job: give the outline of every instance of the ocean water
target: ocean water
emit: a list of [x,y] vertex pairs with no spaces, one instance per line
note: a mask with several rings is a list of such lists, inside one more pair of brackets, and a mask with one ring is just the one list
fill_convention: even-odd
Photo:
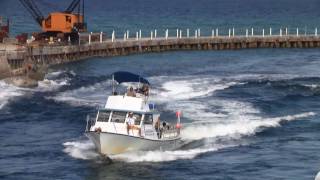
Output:
[[[184,51],[157,53],[117,57],[93,58],[74,63],[52,67],[45,80],[40,82],[40,86],[34,89],[18,88],[0,81],[0,179],[157,179],[291,179],[295,180],[314,179],[320,168],[319,154],[320,106],[320,51],[316,49],[252,49],[232,51]],[[111,32],[114,28],[117,32],[141,29],[146,33],[152,29],[201,28],[206,34],[216,27],[226,28],[233,27],[239,28],[254,27],[258,28],[299,27],[309,29],[316,28],[320,19],[319,9],[320,3],[315,0],[300,1],[296,0],[175,0],[168,1],[144,0],[131,1],[127,0],[110,1],[95,0],[87,3],[87,17],[91,31]],[[112,73],[121,70],[129,71],[144,75],[152,84],[152,100],[163,113],[162,119],[174,120],[176,110],[183,110],[183,123],[182,138],[186,145],[176,151],[153,151],[129,153],[112,156],[108,159],[96,153],[93,145],[84,135],[86,114],[95,114],[97,108],[102,106],[111,90],[110,83]],[[1,14],[12,18],[12,33],[17,34],[24,31],[37,31],[37,26],[19,4],[17,0],[0,2]],[[51,7],[55,9],[63,8],[67,2],[60,0],[55,3],[43,0],[38,3],[45,13]]]

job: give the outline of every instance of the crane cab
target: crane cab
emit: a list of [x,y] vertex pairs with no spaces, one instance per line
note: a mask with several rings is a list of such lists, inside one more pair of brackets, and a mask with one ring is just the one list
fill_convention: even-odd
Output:
[[51,13],[47,18],[42,21],[42,31],[45,32],[56,32],[67,33],[78,32],[82,32],[86,31],[86,26],[84,22],[84,16],[82,15],[74,14],[59,12],[53,12],[55,13]]
[[53,38],[57,38],[59,42],[61,41],[67,41],[76,42],[79,38],[78,32],[86,32],[87,31],[84,15],[85,11],[84,10],[84,0],[73,0],[69,6],[63,11],[57,12],[52,12],[45,18],[39,9],[34,0],[19,0],[21,3],[29,12],[42,29],[42,32],[38,33],[34,33],[35,39],[38,40],[43,40],[47,41],[49,39]]

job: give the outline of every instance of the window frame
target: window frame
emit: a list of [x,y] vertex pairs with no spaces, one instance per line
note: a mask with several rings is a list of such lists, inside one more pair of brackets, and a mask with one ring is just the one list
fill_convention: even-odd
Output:
[[[128,112],[122,111],[112,111],[112,114],[109,120],[109,122],[117,123],[125,123],[126,121],[127,116],[128,118]],[[123,121],[119,119],[119,122],[115,121],[111,121],[113,120],[113,117],[115,113],[121,113],[125,114],[124,117],[123,122],[121,122]]]
[[[111,121],[110,120],[110,116],[112,113],[112,111],[110,110],[99,110],[98,113],[97,117],[96,122],[102,122],[103,123]],[[109,113],[109,117],[108,117],[107,121],[99,121],[99,118],[101,113]]]
[[[143,125],[153,125],[154,119],[153,118],[153,114],[144,114],[143,119]],[[146,123],[146,118],[147,116],[151,116],[152,120],[151,119],[151,123]],[[150,122],[149,119],[148,122]]]

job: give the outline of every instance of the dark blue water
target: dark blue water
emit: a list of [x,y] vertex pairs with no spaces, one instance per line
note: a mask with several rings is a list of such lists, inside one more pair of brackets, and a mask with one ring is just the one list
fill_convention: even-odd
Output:
[[[0,179],[245,179],[313,179],[319,170],[320,162],[319,123],[320,105],[320,53],[318,49],[260,49],[256,50],[222,51],[188,51],[90,59],[80,62],[52,67],[45,80],[35,89],[17,88],[0,81]],[[320,2],[313,0],[300,1],[296,0],[210,0],[133,1],[125,0],[111,1],[93,0],[87,8],[89,26],[92,31],[110,31],[114,29],[120,32],[142,29],[147,32],[153,29],[199,28],[208,33],[215,27],[227,28],[232,27],[245,28],[253,26],[259,28],[301,27],[311,29],[317,26],[320,19]],[[178,150],[163,152],[155,151],[130,153],[110,157],[112,162],[96,153],[92,145],[83,134],[86,115],[95,113],[97,107],[101,106],[110,92],[110,74],[119,70],[125,70],[144,75],[153,83],[152,100],[164,114],[162,118],[173,119],[176,110],[183,110],[183,124],[182,138],[188,144]],[[13,19],[13,34],[25,31],[38,31],[37,26],[20,6],[17,0],[0,2],[1,14]],[[62,10],[67,2],[61,0],[56,3],[44,0],[39,2],[41,8],[47,12],[50,7]]]

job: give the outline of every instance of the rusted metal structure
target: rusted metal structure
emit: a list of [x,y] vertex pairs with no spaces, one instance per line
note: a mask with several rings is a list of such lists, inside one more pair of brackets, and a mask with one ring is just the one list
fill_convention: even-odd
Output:
[[0,16],[0,43],[3,42],[3,39],[9,37],[9,33],[10,29],[9,19],[5,19],[5,18]]
[[84,0],[73,0],[69,6],[63,11],[55,12],[50,13],[47,17],[44,17],[36,4],[33,0],[20,0],[21,4],[27,9],[37,23],[38,23],[42,30],[42,32],[37,34],[36,39],[46,39],[52,37],[59,37],[63,40],[67,40],[70,36],[71,40],[78,39],[78,32],[86,32],[87,27],[86,26],[84,14]]

